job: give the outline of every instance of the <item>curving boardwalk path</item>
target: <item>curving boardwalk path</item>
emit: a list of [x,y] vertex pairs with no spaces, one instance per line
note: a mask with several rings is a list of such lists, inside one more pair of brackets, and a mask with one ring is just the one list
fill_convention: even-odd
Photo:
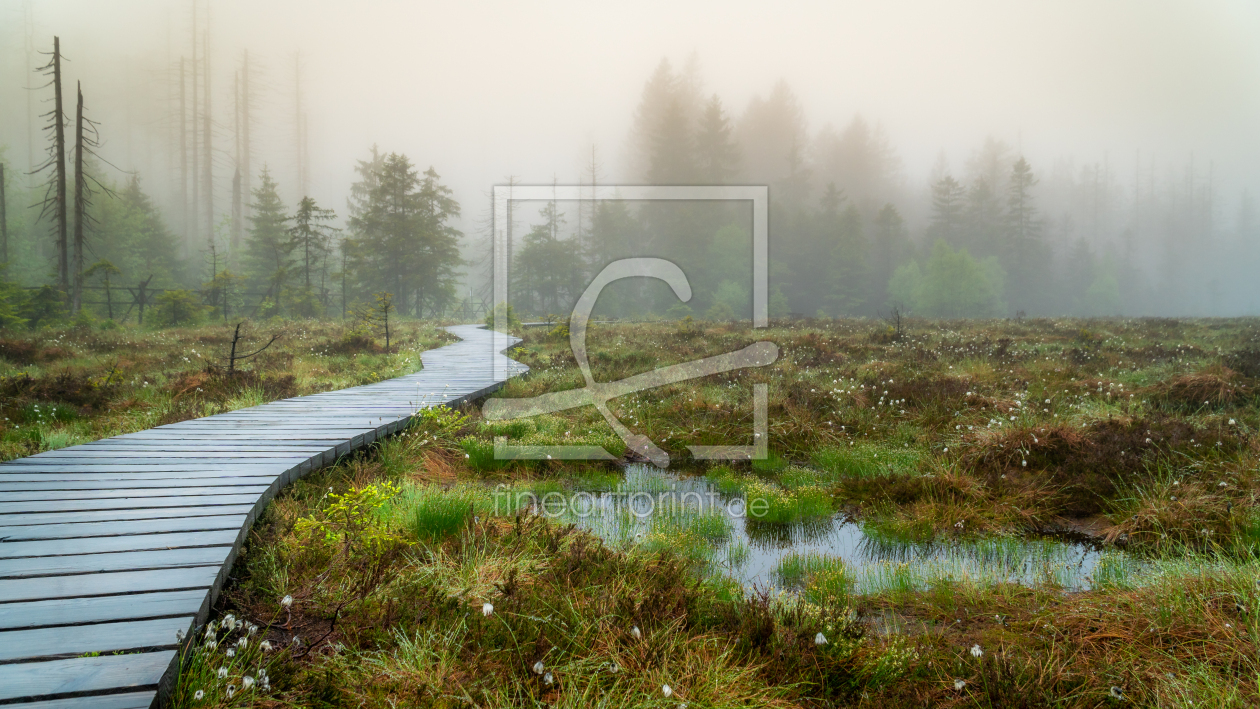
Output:
[[25,709],[148,709],[174,677],[178,633],[203,622],[253,522],[273,496],[288,483],[405,426],[417,408],[468,401],[488,394],[528,368],[493,351],[492,332],[473,325],[447,328],[463,340],[422,354],[423,371],[374,384],[290,399],[70,447],[0,464],[0,705],[12,703]]

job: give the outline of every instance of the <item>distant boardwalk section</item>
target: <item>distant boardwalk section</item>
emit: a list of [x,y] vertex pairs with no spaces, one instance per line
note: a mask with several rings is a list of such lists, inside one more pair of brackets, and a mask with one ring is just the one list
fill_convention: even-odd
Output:
[[160,687],[167,688],[174,675],[178,636],[203,622],[256,516],[285,484],[404,427],[417,409],[477,399],[501,387],[507,378],[528,369],[493,350],[492,333],[475,325],[448,327],[462,341],[422,354],[423,371],[375,384],[290,399],[75,446],[0,464],[0,704],[61,709],[138,709],[153,706]]

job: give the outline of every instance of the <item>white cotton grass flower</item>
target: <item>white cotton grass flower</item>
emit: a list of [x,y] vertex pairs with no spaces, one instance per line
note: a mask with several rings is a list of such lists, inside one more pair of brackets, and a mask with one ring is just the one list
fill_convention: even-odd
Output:
[[195,692],[193,697],[194,701],[201,701],[204,697],[204,691],[199,689]]
[[217,673],[218,679],[225,679],[228,675],[228,669],[225,667],[220,667]]
[[290,608],[293,602],[293,599],[291,595],[286,595],[281,599],[280,603],[283,608],[288,609]]
[[956,679],[954,682],[954,687],[955,691],[962,691],[968,682],[962,679]]
[[235,685],[228,685],[226,689],[227,698],[231,699],[234,695],[236,691]]
[[246,690],[252,687],[255,682],[254,678],[249,675],[242,677],[242,689]]
[[1115,686],[1110,686],[1109,696],[1114,699],[1123,701],[1125,697],[1123,690],[1119,687]]
[[263,640],[260,644],[261,649],[266,652],[270,652],[273,648],[272,644],[267,640]]
[[493,604],[486,602],[488,603],[483,603],[482,608],[481,608],[483,616],[489,616],[493,614],[494,610]]
[[210,650],[208,651],[213,651],[217,649],[218,645],[217,641],[211,640],[205,643],[205,649]]
[[828,641],[822,632],[818,632],[814,638],[814,642],[816,646],[822,646],[828,644]]
[[533,665],[532,669],[535,674],[542,675],[545,670],[545,664],[540,660]]
[[661,690],[664,697],[669,697],[673,695],[673,689],[667,684],[663,685]]
[[248,646],[248,641],[247,637],[241,637],[237,642],[237,646],[243,649]]
[[970,653],[973,657],[978,658],[982,656],[983,652],[981,648],[977,643],[970,648]]
[[637,640],[642,639],[642,634],[638,626],[636,625],[631,627],[631,635]]
[[226,656],[230,658],[230,657],[234,657],[236,653],[234,648],[229,648],[226,652]]
[[552,672],[548,671],[543,675],[543,680],[546,685],[550,685],[554,683],[554,677]]
[[620,668],[616,661],[611,661],[609,664],[609,671],[614,674],[618,673]]

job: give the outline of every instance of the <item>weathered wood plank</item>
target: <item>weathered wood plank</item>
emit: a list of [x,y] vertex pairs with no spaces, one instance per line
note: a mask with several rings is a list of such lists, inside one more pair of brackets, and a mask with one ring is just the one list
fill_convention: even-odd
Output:
[[42,539],[63,539],[161,533],[219,530],[231,529],[238,530],[246,523],[247,515],[214,515],[210,516],[181,517],[126,521],[36,525],[0,527],[0,547],[5,543]]
[[239,533],[238,529],[213,531],[183,532],[84,538],[0,542],[0,559],[14,559],[36,557],[51,557],[84,554],[96,554],[129,551],[162,550],[233,545]]
[[10,482],[5,476],[0,476],[0,497],[8,498],[7,493],[47,491],[124,490],[133,489],[203,489],[213,485],[214,489],[227,488],[239,489],[243,492],[254,492],[254,488],[266,489],[276,476],[196,478],[132,479],[117,476],[98,480],[82,480],[69,476],[60,476],[51,480],[25,480]]
[[26,697],[39,698],[85,692],[97,692],[127,688],[155,688],[176,655],[175,651],[169,651],[81,658],[43,662],[0,665],[0,700],[17,699]]
[[28,526],[32,525],[136,520],[236,514],[247,514],[254,510],[255,504],[245,504],[186,507],[171,507],[136,509],[99,510],[65,513],[55,511],[25,514],[0,515],[0,535],[7,526]]
[[84,574],[95,574],[105,572],[184,567],[215,564],[221,565],[232,550],[232,546],[212,546],[206,547],[62,556],[7,559],[0,563],[0,579],[57,575]]
[[187,480],[190,485],[205,485],[216,479],[236,480],[241,479],[272,480],[280,475],[275,471],[262,468],[243,473],[232,470],[160,471],[148,472],[129,472],[125,471],[111,472],[79,472],[72,470],[60,472],[31,472],[27,473],[6,471],[0,471],[0,481],[11,483],[30,481],[43,481],[47,482],[102,481]]
[[182,617],[21,630],[0,631],[0,662],[38,658],[66,657],[95,652],[101,653],[152,648],[172,648],[178,645],[177,632],[188,633],[195,619],[190,615]]
[[150,709],[154,702],[156,695],[155,690],[145,692],[130,692],[123,694],[95,695],[26,703],[15,705],[15,709]]
[[85,598],[47,600],[0,604],[0,630],[28,629],[44,626],[71,625],[177,616],[196,616],[208,600],[206,589],[133,594]]
[[66,511],[84,511],[93,510],[197,506],[248,504],[257,500],[257,495],[226,494],[211,496],[147,498],[91,500],[75,500],[8,502],[0,502],[0,516],[9,514]]
[[156,488],[122,488],[100,487],[85,489],[56,489],[25,491],[9,491],[2,498],[8,502],[74,500],[95,500],[125,498],[129,499],[186,496],[257,495],[267,490],[270,485],[238,485],[234,486]]
[[174,569],[151,570],[20,579],[0,579],[0,602],[9,602],[95,596],[104,595],[187,589],[209,589],[220,571],[220,567],[217,563],[213,565]]

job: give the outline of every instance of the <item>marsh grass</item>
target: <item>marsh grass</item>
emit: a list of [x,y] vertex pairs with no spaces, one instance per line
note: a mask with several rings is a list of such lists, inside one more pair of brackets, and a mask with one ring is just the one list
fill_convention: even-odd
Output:
[[404,486],[400,493],[390,500],[388,508],[381,513],[395,519],[412,538],[425,543],[435,543],[456,535],[478,517],[487,517],[496,512],[495,503],[486,487],[478,485],[461,485],[451,488],[444,488],[434,485],[412,485]]
[[[704,511],[660,521],[612,508],[596,538],[567,519],[545,520],[518,508],[482,515],[475,482],[529,492],[615,491],[620,481],[608,465],[539,460],[499,467],[470,455],[467,442],[597,442],[612,434],[589,407],[516,423],[467,422],[467,426],[358,454],[285,489],[257,523],[216,614],[231,609],[311,639],[312,650],[277,669],[270,706],[476,705],[481,706],[981,706],[1255,706],[1260,643],[1254,431],[1260,427],[1243,352],[1257,335],[1252,321],[917,321],[899,342],[873,337],[870,322],[830,321],[781,322],[762,332],[692,322],[593,326],[589,342],[597,381],[613,381],[667,364],[729,351],[764,337],[778,343],[784,355],[775,365],[629,395],[611,403],[628,428],[649,436],[727,497],[764,498],[776,521],[748,523],[752,544],[790,545],[793,530],[843,511],[863,524],[871,553],[884,559],[861,569],[802,554],[781,564],[795,591],[778,596],[746,590],[726,572],[748,562],[753,549],[724,538],[725,524]],[[294,523],[327,505],[327,487],[339,492],[386,480],[417,489],[415,505],[385,517],[400,540],[371,554],[308,544],[294,533]],[[705,465],[688,460],[685,445],[751,443],[751,383],[770,385],[772,446],[783,465]],[[528,330],[520,356],[534,371],[508,384],[504,396],[530,395],[583,384],[564,342]],[[1171,379],[1198,374],[1229,358],[1241,390],[1205,407],[1173,405],[1155,395]],[[1129,547],[1104,547],[1082,590],[1077,559],[1035,535],[1046,527],[1076,524]],[[631,474],[623,489],[661,495],[669,485]],[[408,512],[422,509],[424,535],[407,531]],[[276,605],[286,593],[295,597],[291,619]],[[553,673],[551,685],[530,669],[538,661]]]
[[916,473],[922,456],[921,451],[903,446],[899,448],[894,445],[882,445],[866,442],[844,446],[829,446],[820,448],[813,453],[812,461],[816,467],[838,478],[869,478],[893,475],[907,475]]

